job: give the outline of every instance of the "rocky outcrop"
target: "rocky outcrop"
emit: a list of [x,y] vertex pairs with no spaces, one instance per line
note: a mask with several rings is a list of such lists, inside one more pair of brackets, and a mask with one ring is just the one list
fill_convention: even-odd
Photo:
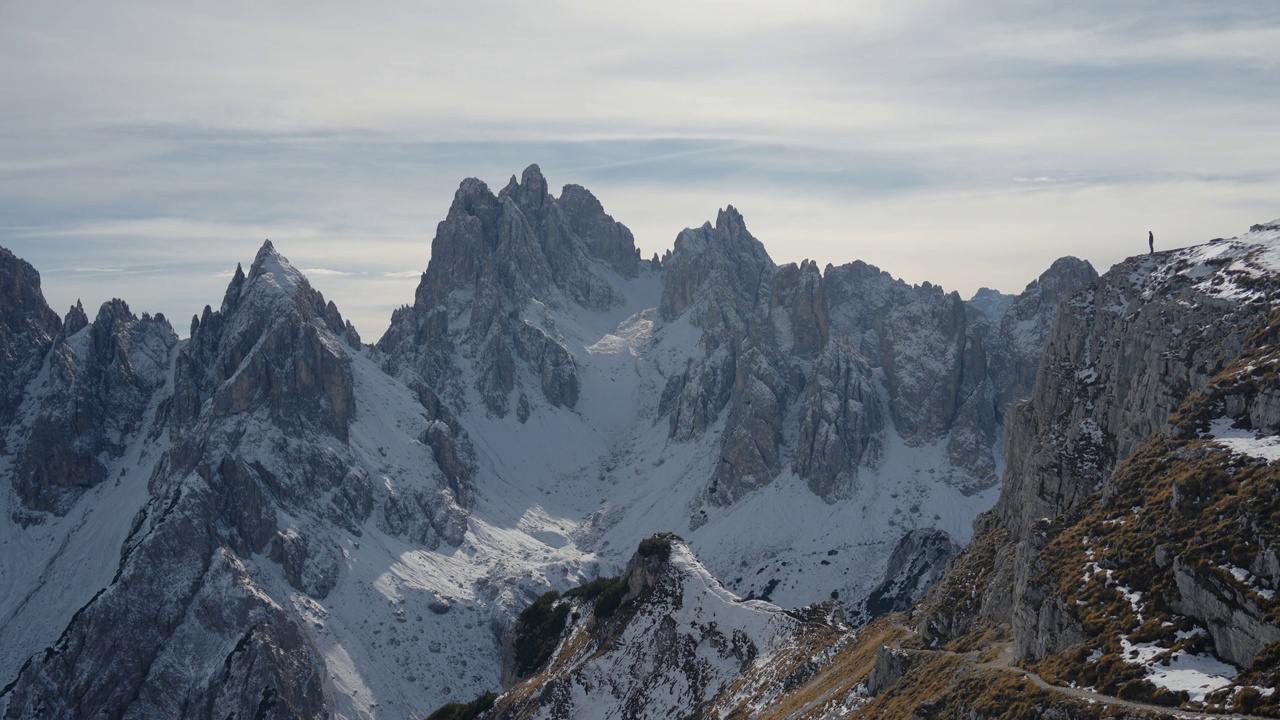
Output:
[[64,515],[85,490],[105,480],[108,469],[104,461],[121,457],[135,434],[140,430],[153,398],[169,382],[170,359],[179,340],[163,315],[135,317],[125,302],[117,299],[104,304],[90,325],[81,306],[73,306],[47,357],[48,380],[22,436],[13,478],[14,488],[28,509]]
[[[742,216],[732,206],[720,212],[715,223],[681,232],[670,258],[664,265],[664,285],[658,314],[669,322],[689,311],[689,322],[701,331],[699,355],[690,358],[684,371],[668,379],[657,411],[669,419],[671,437],[684,441],[701,436],[729,404],[735,392],[751,394],[753,399],[762,392],[755,382],[759,375],[772,375],[774,369],[758,358],[740,371],[739,362],[753,317],[767,313],[768,283],[776,269],[761,244],[746,229]],[[717,470],[721,479],[746,477],[769,462],[764,457],[740,458],[737,465],[745,470]],[[730,481],[724,488],[726,498],[737,494]],[[756,485],[772,480],[773,474],[755,479]],[[759,427],[740,431],[747,435],[759,434]],[[775,396],[769,403],[777,407],[786,403]],[[763,391],[769,395],[782,388],[770,387]],[[765,417],[764,425],[773,426],[772,418]],[[732,469],[735,458],[724,458]],[[762,438],[767,446],[773,438]],[[755,419],[754,414],[743,421]]]
[[1249,592],[1207,575],[1203,575],[1181,562],[1175,561],[1173,569],[1178,595],[1171,604],[1174,610],[1202,621],[1213,642],[1216,655],[1241,668],[1250,668],[1259,654],[1270,645],[1280,642],[1280,625],[1264,622],[1265,611]]
[[866,680],[867,693],[872,696],[879,695],[897,684],[906,673],[910,665],[910,655],[905,651],[881,645],[876,649],[874,665]]
[[40,288],[40,275],[30,264],[18,258],[5,248],[0,248],[0,452],[5,446],[4,431],[14,418],[30,380],[35,376],[44,357],[62,326],[57,315],[46,303]]
[[547,613],[561,612],[567,624],[545,667],[507,689],[485,718],[615,717],[640,718],[678,717],[701,713],[716,717],[741,716],[752,705],[747,701],[758,692],[771,699],[812,679],[831,660],[829,655],[814,656],[814,649],[829,645],[846,627],[830,605],[787,612],[766,603],[736,599],[706,572],[681,540],[669,536],[645,541],[666,543],[668,554],[647,554],[644,544],[619,580],[628,589],[619,606],[605,614],[601,604],[584,595],[589,585],[552,601]]

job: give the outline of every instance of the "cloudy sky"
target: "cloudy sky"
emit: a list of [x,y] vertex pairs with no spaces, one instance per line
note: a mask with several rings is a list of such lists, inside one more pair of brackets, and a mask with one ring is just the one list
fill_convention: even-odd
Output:
[[777,261],[869,261],[911,282],[931,281],[967,295],[984,285],[1015,293],[1059,255],[1081,255],[1101,269],[1144,248],[1148,229],[1165,248],[1236,234],[1280,215],[1280,7],[1275,0],[1103,1],[940,0],[543,2],[102,2],[5,0],[0,9],[0,243],[37,266],[56,310],[81,297],[90,310],[112,296],[124,297],[136,311],[165,312],[183,335],[191,315],[220,299],[228,274],[268,237],[373,341],[385,329],[392,307],[410,302],[433,237],[460,179],[474,175],[497,187],[535,161],[553,184],[578,183],[592,189],[612,215],[632,228],[645,256],[668,249],[681,228],[699,225],[732,202]]

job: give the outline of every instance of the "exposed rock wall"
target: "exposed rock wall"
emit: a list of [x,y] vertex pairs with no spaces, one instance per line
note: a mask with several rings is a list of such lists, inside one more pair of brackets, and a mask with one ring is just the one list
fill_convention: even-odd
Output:
[[36,374],[45,355],[61,328],[61,321],[45,301],[41,291],[39,273],[27,262],[18,258],[5,248],[0,248],[0,450],[4,449],[6,429],[16,413],[24,395],[28,383]]
[[102,458],[119,458],[142,425],[153,396],[167,385],[170,360],[179,340],[164,316],[133,315],[124,301],[116,299],[104,304],[91,325],[79,305],[72,308],[47,357],[48,373],[47,386],[22,437],[13,479],[14,488],[27,508],[64,515],[86,489],[105,480],[107,471]]

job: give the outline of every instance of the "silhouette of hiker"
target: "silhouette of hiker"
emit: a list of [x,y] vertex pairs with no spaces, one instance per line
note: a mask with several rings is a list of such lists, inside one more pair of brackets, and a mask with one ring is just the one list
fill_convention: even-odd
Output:
[[1154,253],[1154,236],[1152,231],[1149,231],[1149,253],[1152,254]]

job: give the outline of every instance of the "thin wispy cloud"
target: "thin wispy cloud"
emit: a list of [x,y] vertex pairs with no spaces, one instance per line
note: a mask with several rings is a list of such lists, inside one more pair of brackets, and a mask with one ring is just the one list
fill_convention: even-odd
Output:
[[[873,261],[899,276],[971,292],[981,284],[1016,291],[1062,253],[1081,255],[1103,267],[1144,247],[1147,228],[1169,246],[1230,234],[1280,213],[1280,105],[1272,99],[1280,75],[1280,6],[1270,0],[1113,3],[1091,0],[1044,8],[1010,0],[929,0],[796,3],[656,0],[642,5],[572,2],[402,3],[180,6],[152,0],[63,8],[47,3],[7,3],[0,11],[0,242],[38,265],[55,306],[128,294],[134,306],[182,317],[220,300],[226,277],[268,237],[370,337],[381,333],[393,308],[408,301],[429,257],[430,240],[462,177],[479,176],[496,189],[531,162],[539,162],[552,184],[577,183],[594,190],[612,216],[631,227],[645,256],[668,249],[680,228],[699,225],[732,202],[777,260]],[[68,258],[80,266],[148,271],[146,287],[103,273],[71,273]]]

